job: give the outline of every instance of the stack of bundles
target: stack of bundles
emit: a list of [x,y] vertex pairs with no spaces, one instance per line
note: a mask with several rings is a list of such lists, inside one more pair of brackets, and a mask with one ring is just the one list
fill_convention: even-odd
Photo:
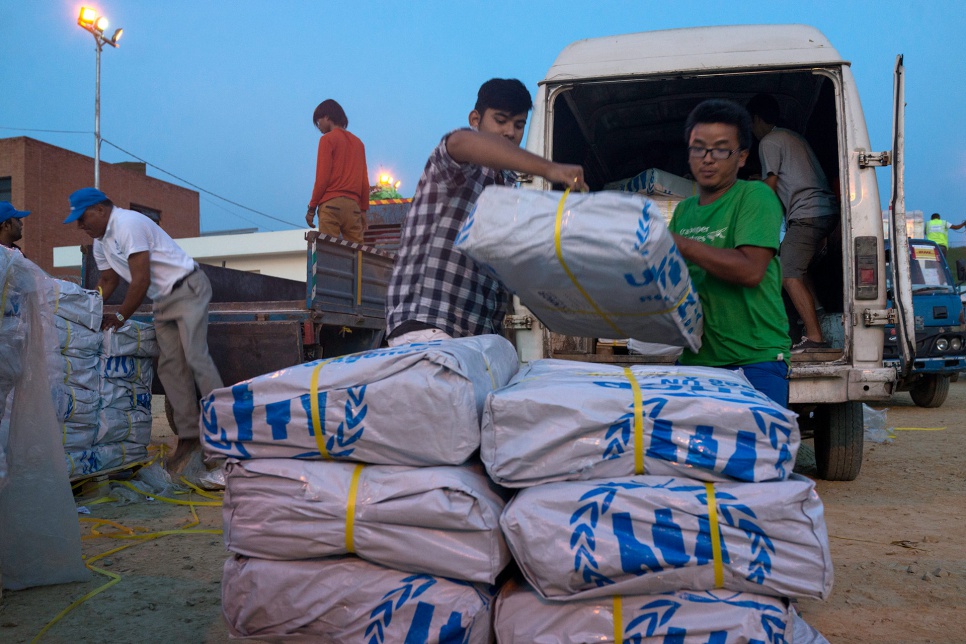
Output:
[[[523,488],[507,506],[500,520],[509,547],[528,582],[559,616],[545,620],[546,638],[570,631],[565,616],[580,613],[568,602],[616,596],[633,609],[618,624],[624,639],[633,638],[654,615],[652,608],[682,601],[681,591],[691,591],[686,601],[716,602],[715,611],[732,612],[697,624],[688,617],[701,609],[681,609],[678,626],[705,642],[710,629],[729,631],[723,642],[755,640],[763,629],[772,634],[762,640],[777,642],[790,626],[787,597],[826,597],[832,585],[832,571],[822,507],[811,481],[791,474],[800,438],[795,415],[754,389],[741,373],[711,368],[664,366],[621,367],[549,360],[534,362],[488,399],[484,415],[481,456],[491,477],[501,485]],[[538,626],[506,624],[518,611],[497,614],[496,632]],[[615,636],[613,621],[595,622],[599,638]],[[646,605],[648,617],[632,612]]]
[[686,266],[656,205],[642,196],[612,192],[578,194],[514,189],[491,185],[483,191],[457,239],[456,246],[505,284],[552,332],[585,337],[631,338],[699,350],[704,316]]
[[377,641],[489,641],[492,591],[487,588],[511,560],[498,521],[506,502],[479,466],[465,463],[479,449],[481,416],[486,396],[509,381],[518,368],[516,351],[505,338],[493,335],[400,346],[301,365],[211,392],[202,402],[203,443],[208,457],[227,457],[224,507],[225,545],[236,555],[226,563],[223,582],[223,611],[232,633],[267,639],[327,634],[341,641],[360,633]]
[[18,286],[18,281],[14,265],[18,253],[3,248],[0,252],[0,317],[0,489],[3,488],[7,475],[7,466],[6,451],[9,434],[9,409],[12,404],[13,389],[23,373],[23,360],[26,341],[26,321],[23,314],[23,294]]
[[101,469],[99,457],[94,448],[99,429],[100,387],[99,367],[101,343],[100,323],[102,318],[103,300],[96,291],[86,290],[68,281],[49,279],[45,291],[48,305],[52,311],[57,335],[58,352],[48,358],[55,409],[61,421],[62,439],[70,475],[85,474]]
[[94,447],[103,455],[119,465],[146,459],[152,425],[151,406],[151,386],[154,372],[152,359],[158,355],[154,326],[132,320],[117,329],[103,334],[102,352],[100,356],[100,391],[101,407],[99,417],[99,433]]

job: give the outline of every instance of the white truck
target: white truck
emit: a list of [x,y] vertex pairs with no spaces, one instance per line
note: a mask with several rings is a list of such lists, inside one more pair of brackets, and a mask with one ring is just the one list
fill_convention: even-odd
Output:
[[[913,329],[908,281],[893,279],[900,286],[894,310],[887,306],[882,216],[875,167],[893,165],[891,238],[895,247],[907,248],[902,191],[902,57],[897,58],[893,141],[888,152],[872,151],[856,84],[848,64],[819,30],[799,24],[690,28],[630,34],[577,41],[563,50],[539,85],[526,144],[527,150],[556,161],[583,165],[591,190],[611,189],[623,179],[653,175],[681,177],[688,173],[684,123],[694,105],[707,98],[726,98],[744,104],[756,93],[775,95],[781,107],[782,124],[803,134],[814,150],[841,202],[841,227],[829,237],[826,250],[810,269],[826,313],[823,327],[832,340],[832,350],[791,356],[790,406],[799,413],[803,436],[813,435],[819,476],[829,480],[853,480],[860,471],[863,453],[863,402],[889,400],[897,377],[896,368],[883,366],[883,327],[895,322],[904,369],[914,348],[909,336]],[[542,326],[518,300],[509,320],[522,361],[551,357],[614,362],[648,362],[648,357],[597,352],[594,339],[557,336]],[[907,252],[898,252],[890,270],[908,276]],[[634,185],[647,191],[653,184],[643,180]],[[533,188],[550,188],[543,180],[535,179]],[[751,151],[749,166],[757,161],[757,152]]]

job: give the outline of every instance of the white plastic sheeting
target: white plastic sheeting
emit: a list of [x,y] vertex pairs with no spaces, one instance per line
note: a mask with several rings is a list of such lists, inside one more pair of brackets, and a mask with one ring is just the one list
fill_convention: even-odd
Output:
[[455,581],[433,576],[395,571],[351,556],[299,561],[275,561],[236,556],[226,560],[222,584],[222,611],[232,638],[251,638],[267,642],[302,642],[318,644],[340,644],[346,642],[365,642],[369,644],[416,642],[423,644],[451,643],[488,644],[492,641],[491,616],[493,588],[487,585]]
[[207,457],[333,459],[379,464],[425,466],[463,464],[479,446],[481,416],[485,398],[491,391],[506,384],[519,367],[514,345],[499,335],[480,336],[405,345],[303,364],[216,390],[202,400],[203,442]]
[[686,347],[696,352],[700,347],[704,316],[686,266],[672,239],[659,208],[643,196],[609,192],[565,195],[559,192],[514,189],[491,185],[483,191],[457,239],[456,246],[503,282],[550,330],[562,334],[590,337],[629,338]]
[[788,480],[764,483],[700,482],[688,479],[646,476],[584,482],[551,483],[521,490],[506,507],[500,521],[512,553],[528,580],[543,597],[553,600],[667,592],[685,588],[696,590],[720,589],[795,598],[826,598],[832,588],[833,572],[822,505],[811,480],[794,474]]
[[141,358],[157,357],[159,352],[156,340],[155,326],[133,320],[128,320],[120,328],[106,331],[102,334],[103,344],[101,353],[106,356],[133,356]]
[[[0,309],[3,313],[5,331],[15,331],[17,342],[0,342],[0,363],[8,364],[5,374],[15,376],[12,381],[0,382],[0,388],[9,390],[13,395],[1,397],[10,407],[4,409],[0,432],[0,459],[6,464],[6,472],[0,472],[0,564],[3,587],[16,590],[34,586],[85,580],[90,576],[81,559],[80,534],[73,497],[63,461],[58,419],[53,405],[45,357],[56,344],[56,330],[44,303],[45,274],[16,251],[0,246]],[[8,365],[19,365],[18,373]]]
[[786,600],[768,596],[719,590],[701,591],[684,590],[652,595],[618,595],[601,599],[564,602],[550,602],[541,598],[529,585],[510,581],[500,591],[494,604],[494,630],[498,643],[567,644],[644,642],[686,644],[786,644],[792,641],[793,617]]
[[92,330],[78,323],[67,320],[58,316],[54,316],[54,320],[58,339],[58,344],[61,349],[61,353],[66,356],[81,358],[99,355],[101,349],[102,335],[99,331]]
[[223,503],[225,545],[234,553],[269,559],[304,559],[353,553],[365,559],[401,570],[492,584],[511,559],[498,522],[505,502],[479,466],[408,467],[278,459],[257,459],[226,464],[226,490]]
[[502,486],[521,487],[562,480],[584,480],[641,474],[680,476],[703,480],[733,480],[756,481],[783,480],[791,474],[800,440],[796,414],[780,406],[754,388],[740,372],[701,367],[630,365],[626,367],[561,360],[540,360],[523,367],[508,385],[488,397],[483,419],[481,456],[491,477]]
[[47,303],[52,309],[54,315],[92,330],[99,330],[103,316],[103,301],[97,291],[85,289],[71,282],[47,277],[45,281],[44,293]]

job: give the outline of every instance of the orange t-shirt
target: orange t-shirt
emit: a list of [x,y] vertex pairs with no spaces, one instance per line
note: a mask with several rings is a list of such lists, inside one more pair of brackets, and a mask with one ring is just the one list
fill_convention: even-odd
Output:
[[356,200],[363,212],[368,211],[369,187],[364,145],[358,137],[341,128],[333,128],[329,133],[322,136],[318,148],[316,179],[309,208],[315,208],[320,204],[338,197],[347,197]]

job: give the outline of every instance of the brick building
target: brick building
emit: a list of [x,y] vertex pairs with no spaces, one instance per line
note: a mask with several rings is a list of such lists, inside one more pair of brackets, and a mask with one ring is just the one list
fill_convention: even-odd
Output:
[[[31,215],[25,219],[23,238],[18,244],[29,259],[54,276],[69,279],[80,278],[77,269],[54,268],[53,251],[54,247],[90,244],[92,240],[75,225],[63,225],[63,221],[69,213],[69,195],[77,189],[93,185],[94,166],[93,158],[26,137],[0,139],[0,200],[10,201],[17,209],[31,211]],[[198,237],[200,233],[199,212],[199,196],[197,192],[148,176],[143,163],[105,163],[101,161],[100,187],[117,206],[140,211],[156,221],[173,238]]]

